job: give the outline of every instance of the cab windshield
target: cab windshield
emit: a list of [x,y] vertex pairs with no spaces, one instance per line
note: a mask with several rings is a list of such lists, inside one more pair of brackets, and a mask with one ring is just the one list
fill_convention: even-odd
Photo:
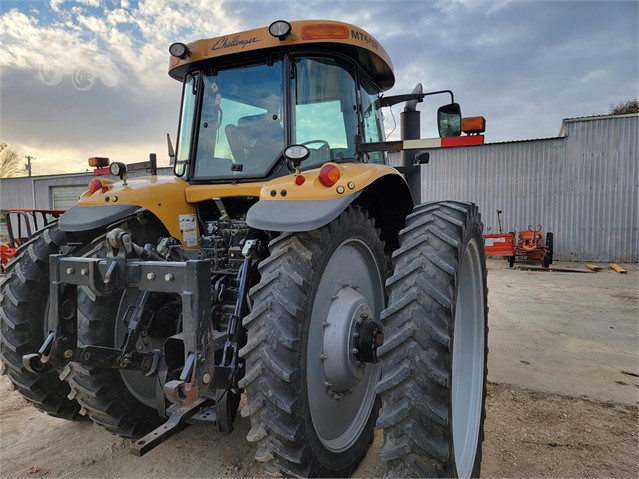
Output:
[[[197,180],[263,178],[270,174],[289,143],[306,145],[310,151],[310,156],[302,165],[303,169],[315,168],[329,161],[353,161],[356,156],[355,139],[358,134],[366,141],[376,142],[382,139],[379,112],[371,108],[375,98],[374,90],[362,79],[362,86],[358,88],[358,76],[353,64],[345,60],[317,55],[299,56],[234,68],[189,73],[186,77],[175,173],[182,177],[188,170],[190,178]],[[361,160],[383,164],[384,157],[367,155]],[[364,114],[357,102],[363,102],[367,108]]]
[[[197,179],[240,177],[264,177],[279,158],[284,148],[282,66],[279,60],[270,65],[262,64],[211,72],[204,71],[195,89],[190,85],[196,83],[197,78],[186,79],[177,165],[184,161],[180,156],[194,152],[192,178]],[[188,117],[192,116],[192,105],[201,96],[201,113],[195,127],[190,127]],[[198,130],[193,136],[193,129]],[[198,96],[194,91],[199,90]]]

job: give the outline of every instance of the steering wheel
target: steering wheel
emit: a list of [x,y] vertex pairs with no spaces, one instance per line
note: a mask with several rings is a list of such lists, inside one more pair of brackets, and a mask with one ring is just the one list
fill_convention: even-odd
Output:
[[304,142],[301,144],[305,146],[307,145],[316,143],[320,143],[321,145],[318,150],[330,150],[330,146],[328,142],[324,140],[311,140],[309,141]]
[[528,229],[535,232],[536,233],[542,230],[542,226],[541,225],[537,225],[536,227],[532,225],[530,225],[529,224]]

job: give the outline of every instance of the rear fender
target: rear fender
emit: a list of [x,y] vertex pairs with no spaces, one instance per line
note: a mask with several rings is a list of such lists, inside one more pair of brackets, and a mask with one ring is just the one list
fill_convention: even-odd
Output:
[[[396,169],[385,165],[354,164],[335,164],[340,170],[340,179],[333,185],[327,188],[319,181],[319,169],[303,171],[304,182],[296,181],[296,175],[291,175],[275,179],[265,184],[260,191],[260,200],[249,209],[247,216],[247,224],[256,229],[281,232],[299,232],[313,230],[327,224],[338,216],[352,203],[359,204],[368,209],[374,210],[373,215],[389,225],[389,230],[395,230],[391,216],[397,214],[403,215],[399,222],[403,225],[404,219],[412,207],[412,202],[406,182]],[[386,205],[404,205],[395,211]]]

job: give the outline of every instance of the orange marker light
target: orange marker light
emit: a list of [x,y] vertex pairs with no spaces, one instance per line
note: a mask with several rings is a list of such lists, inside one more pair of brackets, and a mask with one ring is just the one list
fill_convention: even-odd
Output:
[[324,24],[316,24],[314,25],[306,25],[302,27],[301,36],[303,40],[341,39],[347,39],[351,36],[348,28],[342,25]]
[[320,169],[319,175],[319,179],[322,184],[327,187],[333,186],[340,178],[340,170],[335,164],[327,163]]
[[486,122],[485,118],[481,116],[476,117],[468,117],[462,119],[462,131],[467,134],[477,134],[485,132]]
[[109,158],[105,157],[92,157],[87,160],[89,161],[88,162],[89,166],[98,168],[103,167],[107,167],[109,166],[110,162]]

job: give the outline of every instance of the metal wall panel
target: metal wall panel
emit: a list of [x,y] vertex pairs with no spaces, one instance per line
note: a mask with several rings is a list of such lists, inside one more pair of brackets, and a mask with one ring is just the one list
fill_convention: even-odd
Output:
[[[638,153],[639,116],[603,117],[565,120],[563,127],[565,137],[491,144],[477,147],[430,149],[430,162],[422,167],[422,201],[450,200],[473,201],[479,205],[486,233],[497,233],[497,209],[502,209],[502,226],[505,231],[516,231],[527,228],[531,224],[541,224],[545,232],[553,231],[555,259],[571,261],[620,262],[637,262],[639,258],[637,206],[639,202]],[[398,164],[398,154],[392,154],[390,164]]]

